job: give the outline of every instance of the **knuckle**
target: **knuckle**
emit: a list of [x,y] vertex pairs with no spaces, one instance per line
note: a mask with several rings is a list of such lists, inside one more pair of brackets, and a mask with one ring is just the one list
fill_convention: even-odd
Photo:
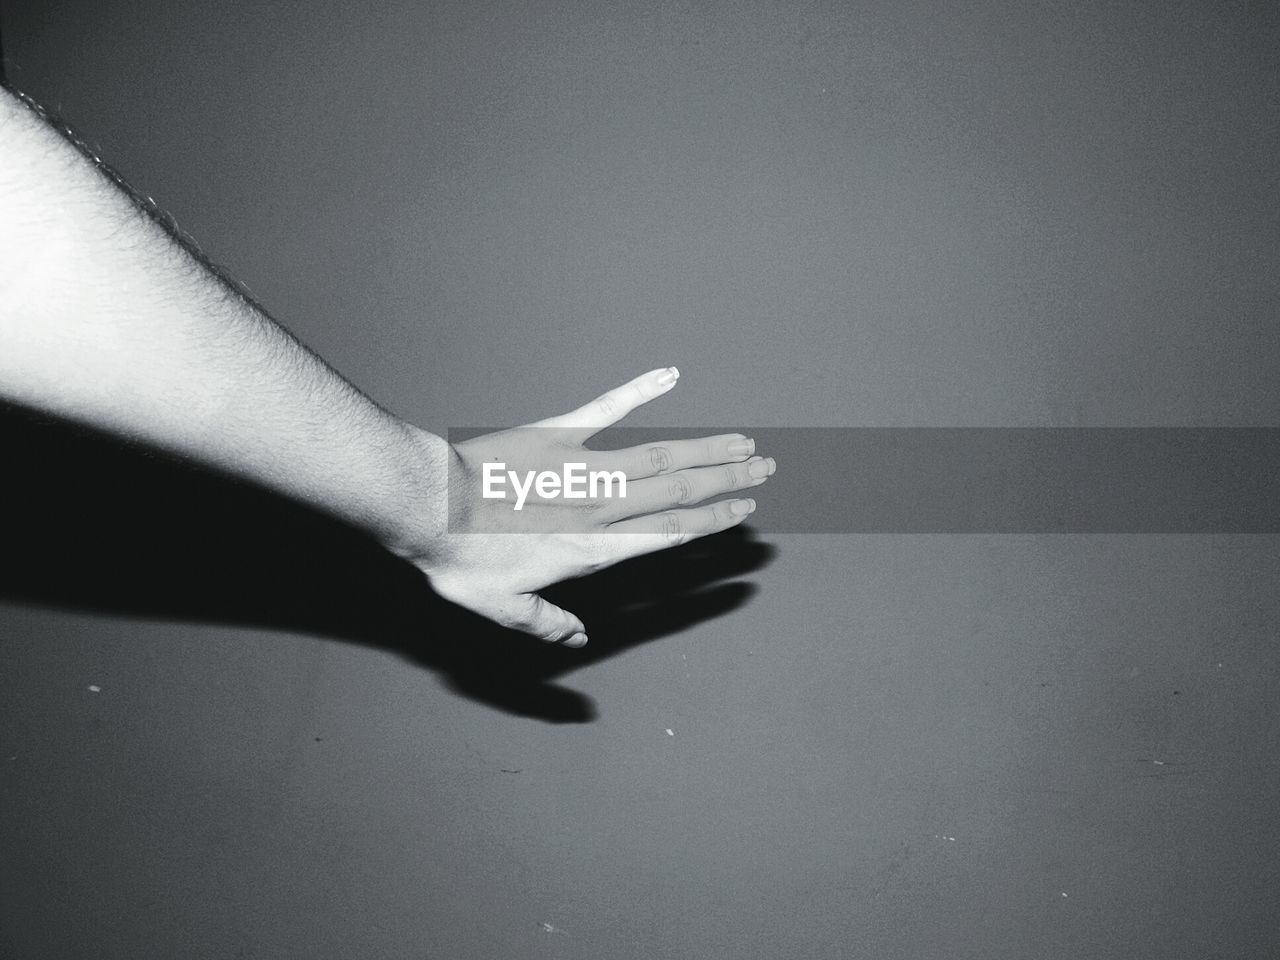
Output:
[[657,474],[670,469],[673,460],[671,452],[667,447],[661,446],[654,446],[649,449],[649,456],[650,464]]
[[692,484],[687,477],[679,476],[670,477],[668,490],[670,499],[674,502],[682,504],[690,502],[693,498],[694,493]]
[[672,543],[678,543],[682,541],[684,537],[684,532],[680,517],[673,513],[669,512],[662,515],[662,534],[665,539]]
[[612,416],[616,413],[618,406],[618,402],[615,396],[609,392],[600,396],[596,399],[595,403],[599,412],[605,416]]
[[609,559],[608,544],[604,535],[581,538],[579,542],[579,563],[581,568],[589,572],[595,572],[609,565]]
[[541,597],[536,594],[530,594],[523,598],[519,615],[522,620],[532,626],[536,625],[542,610],[544,602]]
[[724,483],[725,489],[730,491],[735,490],[742,484],[742,478],[738,469],[734,466],[730,465],[726,465],[723,469]]

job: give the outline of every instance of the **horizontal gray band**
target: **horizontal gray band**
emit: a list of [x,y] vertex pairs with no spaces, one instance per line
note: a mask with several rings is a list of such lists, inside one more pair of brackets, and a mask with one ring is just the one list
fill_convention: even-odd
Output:
[[[759,504],[750,525],[759,532],[789,533],[1280,533],[1280,428],[784,428],[612,428],[590,441],[592,449],[608,449],[736,431],[755,438],[757,453],[776,458],[778,471],[767,483],[749,491]],[[469,428],[449,431],[454,442],[498,428]]]

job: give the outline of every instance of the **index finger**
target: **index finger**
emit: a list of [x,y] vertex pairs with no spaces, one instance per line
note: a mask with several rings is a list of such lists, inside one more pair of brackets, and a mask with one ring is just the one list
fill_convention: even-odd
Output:
[[618,422],[638,407],[670,391],[680,376],[675,366],[650,371],[620,386],[610,390],[584,405],[568,413],[540,421],[529,426],[548,427],[566,431],[570,440],[582,443],[601,430]]

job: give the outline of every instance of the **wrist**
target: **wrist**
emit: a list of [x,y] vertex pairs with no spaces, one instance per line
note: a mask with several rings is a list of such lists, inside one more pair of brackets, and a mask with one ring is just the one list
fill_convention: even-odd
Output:
[[400,425],[403,436],[396,468],[399,478],[395,486],[397,493],[383,513],[381,528],[374,533],[386,548],[403,559],[418,560],[431,555],[447,533],[449,473],[457,457],[449,443],[441,437],[403,421]]

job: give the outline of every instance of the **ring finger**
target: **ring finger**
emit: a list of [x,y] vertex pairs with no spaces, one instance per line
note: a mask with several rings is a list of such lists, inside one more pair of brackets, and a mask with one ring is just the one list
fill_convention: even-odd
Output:
[[692,504],[726,493],[760,485],[777,469],[773,459],[756,456],[745,462],[687,469],[666,475],[628,482],[625,497],[605,502],[600,511],[601,521],[608,523],[626,518],[661,512],[676,507]]

